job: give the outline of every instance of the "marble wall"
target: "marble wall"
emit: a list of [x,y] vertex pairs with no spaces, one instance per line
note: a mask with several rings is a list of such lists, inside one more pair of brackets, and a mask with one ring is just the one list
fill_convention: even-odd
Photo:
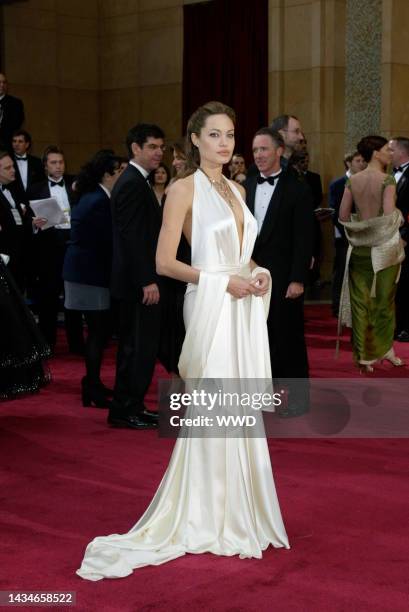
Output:
[[382,15],[382,0],[347,0],[346,23],[346,66],[345,97],[346,131],[345,148],[352,151],[361,138],[366,135],[379,133],[381,124],[381,89]]
[[100,145],[98,30],[98,1],[65,0],[30,0],[2,6],[3,37],[2,68],[9,78],[10,92],[24,100],[26,113],[26,127],[32,134],[35,141],[34,151],[40,153],[47,144],[56,143],[63,147],[73,170]]
[[76,171],[82,162],[100,147],[114,147],[118,152],[125,153],[124,141],[127,129],[138,121],[152,121],[162,124],[169,138],[177,138],[181,131],[181,110],[183,31],[183,0],[69,0],[29,0],[4,6],[0,9],[3,26],[2,68],[9,78],[10,92],[24,100],[27,118],[25,126],[33,135],[35,152],[39,154],[47,144],[56,143],[63,147],[71,170]]
[[299,118],[303,126],[311,152],[311,165],[313,170],[320,172],[326,184],[331,177],[342,172],[342,160],[344,153],[345,116],[344,112],[345,96],[345,0],[269,0],[270,7],[269,86],[269,114],[270,118],[283,113],[294,114]]
[[[3,37],[3,68],[8,76],[12,92],[24,99],[27,113],[27,127],[33,134],[37,153],[50,141],[63,145],[73,171],[92,151],[101,146],[111,146],[122,151],[127,128],[138,120],[157,121],[163,126],[170,139],[182,134],[181,112],[183,37],[183,3],[196,0],[27,0],[2,7]],[[348,146],[348,134],[354,119],[346,109],[353,101],[356,109],[365,88],[355,88],[353,97],[346,84],[351,66],[362,67],[368,59],[367,71],[375,72],[381,84],[379,93],[381,104],[374,104],[380,111],[380,130],[386,134],[407,134],[409,130],[409,111],[406,101],[409,88],[409,56],[407,52],[409,40],[409,1],[403,0],[269,0],[269,118],[285,112],[297,115],[303,124],[311,152],[311,168],[321,173],[325,185],[343,171],[342,158]],[[378,12],[366,10],[371,29],[369,38],[354,30],[354,19],[347,19],[348,12],[361,10],[376,5]],[[362,39],[367,51],[356,48],[357,39]],[[380,71],[377,62],[381,40]]]
[[100,2],[101,13],[100,42],[101,55],[100,64],[101,86],[100,90],[101,114],[101,139],[104,146],[113,146],[116,150],[122,145],[127,129],[138,121],[156,122],[164,127],[168,138],[178,138],[181,130],[182,59],[183,49],[183,0],[117,0],[108,2]]
[[408,103],[409,93],[409,2],[405,0],[383,0],[382,7],[382,58],[381,69],[382,73],[381,90],[381,133],[387,137],[394,136],[409,136],[409,107]]
[[[310,169],[320,173],[325,193],[331,179],[343,173],[343,158],[345,150],[345,46],[346,0],[269,0],[270,33],[269,56],[269,119],[284,113],[296,115],[300,120],[307,138],[310,155]],[[324,259],[321,269],[323,281],[331,277],[333,253],[333,227],[331,221],[322,222]]]

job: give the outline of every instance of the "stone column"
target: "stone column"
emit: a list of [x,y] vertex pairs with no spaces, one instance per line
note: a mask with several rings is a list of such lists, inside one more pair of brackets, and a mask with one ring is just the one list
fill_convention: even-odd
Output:
[[381,126],[381,90],[382,18],[382,0],[347,0],[346,33],[346,71],[345,92],[346,150],[354,150],[359,139],[366,135],[380,132]]
[[408,102],[409,80],[409,56],[408,52],[409,38],[409,2],[405,0],[383,0],[383,7],[382,58],[382,99],[381,126],[382,134],[387,137],[400,136],[409,136],[409,109]]

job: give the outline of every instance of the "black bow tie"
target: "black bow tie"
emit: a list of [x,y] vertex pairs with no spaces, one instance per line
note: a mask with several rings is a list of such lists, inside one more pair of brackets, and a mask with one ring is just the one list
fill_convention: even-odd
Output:
[[402,172],[404,168],[401,166],[397,167],[394,167],[393,169],[393,173],[395,173],[395,174],[399,172]]
[[9,187],[7,185],[2,185],[1,187],[3,192],[4,191],[9,190]]
[[271,185],[274,185],[276,180],[278,180],[279,176],[279,175],[267,177],[268,178],[262,177],[260,174],[257,178],[257,183],[260,184],[264,184],[262,183],[267,182]]
[[53,187],[55,186],[64,187],[64,181],[62,178],[61,180],[57,182],[58,181],[49,180],[50,186]]
[[27,161],[27,157],[24,157],[16,156],[16,160]]

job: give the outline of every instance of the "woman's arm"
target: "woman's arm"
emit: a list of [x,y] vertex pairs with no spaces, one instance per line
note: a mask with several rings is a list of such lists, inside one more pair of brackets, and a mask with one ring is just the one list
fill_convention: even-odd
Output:
[[200,271],[188,265],[177,260],[176,256],[186,218],[191,214],[193,197],[193,178],[189,177],[186,179],[182,179],[175,182],[169,189],[164,209],[162,225],[159,237],[156,255],[156,269],[158,274],[170,277],[185,282],[197,284],[199,281]]
[[339,219],[344,222],[349,221],[352,209],[353,203],[353,199],[352,194],[350,188],[346,185],[340,206],[339,215]]
[[[181,281],[195,284],[199,284],[200,271],[176,259],[177,251],[179,245],[183,227],[192,210],[193,192],[193,177],[176,181],[170,188],[165,203],[162,225],[159,237],[156,255],[156,269],[158,274],[170,277]],[[255,288],[246,280],[236,275],[232,275],[227,286],[227,291],[236,298],[241,298],[256,292]]]
[[391,183],[385,186],[383,193],[383,211],[385,215],[392,214],[396,207],[396,185]]

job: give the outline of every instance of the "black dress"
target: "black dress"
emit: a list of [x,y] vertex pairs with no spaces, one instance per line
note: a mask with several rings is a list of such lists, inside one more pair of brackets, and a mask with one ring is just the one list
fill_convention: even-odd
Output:
[[[185,329],[183,315],[184,297],[186,289],[186,283],[172,278],[163,277],[162,284],[164,294],[161,301],[162,305],[161,310],[161,333],[158,358],[169,373],[174,373],[178,374],[178,364],[181,351],[185,336]],[[191,264],[191,249],[189,244],[183,234],[182,234],[176,257],[177,260],[189,265]],[[165,204],[165,197],[162,200],[162,209]]]
[[14,281],[0,255],[0,395],[0,399],[11,399],[22,394],[35,392],[50,380],[50,374],[44,370],[42,361],[52,355],[49,347],[44,340],[31,312],[27,307]]

